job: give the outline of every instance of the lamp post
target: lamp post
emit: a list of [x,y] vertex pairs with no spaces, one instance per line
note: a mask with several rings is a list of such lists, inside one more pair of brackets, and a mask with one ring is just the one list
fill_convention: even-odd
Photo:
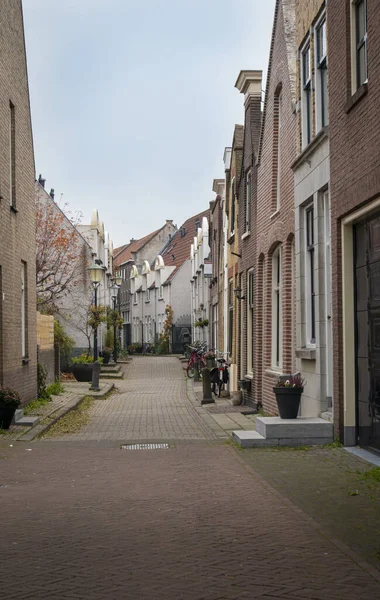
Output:
[[115,316],[116,310],[116,301],[118,294],[119,289],[119,285],[116,284],[116,279],[115,281],[110,288],[111,296],[113,303],[113,331],[114,343],[113,356],[115,364],[117,361],[117,349],[116,328],[116,314]]
[[[94,263],[88,269],[91,282],[94,289],[94,305],[97,309],[97,291],[101,282],[102,274],[103,274],[103,270],[98,264]],[[94,330],[94,362],[96,362],[98,358],[98,351],[97,330],[97,326]]]

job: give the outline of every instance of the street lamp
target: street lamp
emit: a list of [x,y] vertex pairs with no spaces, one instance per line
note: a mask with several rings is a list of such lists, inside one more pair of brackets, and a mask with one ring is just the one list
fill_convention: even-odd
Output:
[[119,287],[115,281],[110,288],[111,297],[113,301],[113,309],[114,313],[113,318],[113,328],[114,344],[113,355],[114,361],[116,364],[117,360],[117,353],[116,326],[116,313],[115,315],[116,309],[116,300],[118,295]]
[[117,271],[115,274],[115,281],[116,285],[120,287],[122,283],[123,279],[120,271]]
[[[97,291],[102,279],[103,270],[98,264],[94,263],[88,269],[89,274],[92,285],[94,289],[94,303],[95,309],[97,306]],[[98,358],[98,350],[97,331],[97,327],[94,330],[94,362],[96,362]]]

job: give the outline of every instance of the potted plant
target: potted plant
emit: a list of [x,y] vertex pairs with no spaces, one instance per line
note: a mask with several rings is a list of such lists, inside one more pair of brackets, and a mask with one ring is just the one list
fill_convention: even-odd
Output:
[[211,369],[216,367],[216,356],[214,352],[215,351],[209,350],[205,355],[206,363],[206,367]]
[[127,352],[128,350],[129,355],[133,355],[134,353],[134,345],[132,344],[127,347]]
[[9,388],[0,388],[0,428],[5,429],[9,429],[16,410],[21,403],[21,399],[17,391],[13,390]]
[[109,362],[113,351],[112,348],[105,346],[103,349],[102,356],[103,360],[103,364],[108,364]]
[[275,394],[280,418],[285,419],[293,419],[297,418],[302,394],[304,389],[305,381],[298,372],[297,374],[286,376],[286,378],[283,376],[279,378],[273,390]]
[[[80,382],[92,382],[92,374],[94,357],[92,355],[84,354],[80,355],[80,356],[72,358],[72,364],[70,369],[76,380]],[[102,363],[103,359],[99,357],[98,362]]]

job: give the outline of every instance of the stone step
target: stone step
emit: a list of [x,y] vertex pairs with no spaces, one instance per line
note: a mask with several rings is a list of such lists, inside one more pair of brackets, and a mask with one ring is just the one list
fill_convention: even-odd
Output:
[[311,440],[316,439],[325,439],[325,443],[333,442],[333,424],[319,417],[299,417],[295,419],[282,419],[279,417],[257,417],[256,422],[256,428],[257,432],[267,439],[271,439],[288,440],[307,439]]
[[277,440],[267,440],[255,430],[233,430],[232,433],[232,438],[237,444],[243,448],[259,447],[272,446],[278,445]]
[[107,373],[101,372],[100,375],[100,379],[106,379],[119,380],[124,379],[124,373],[122,372],[114,372],[116,373],[110,372],[105,372]]
[[15,425],[19,426],[23,426],[32,427],[37,424],[40,420],[40,417],[36,416],[29,415],[25,416],[23,414],[23,410],[18,410],[15,415],[14,420]]
[[101,371],[110,372],[119,372],[121,369],[120,365],[116,364],[110,364],[106,365],[101,365]]

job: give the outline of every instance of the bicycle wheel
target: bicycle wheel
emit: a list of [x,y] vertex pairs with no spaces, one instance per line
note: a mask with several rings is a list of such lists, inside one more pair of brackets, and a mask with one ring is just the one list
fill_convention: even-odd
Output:
[[187,376],[190,378],[194,378],[194,369],[193,365],[191,365],[187,367]]

